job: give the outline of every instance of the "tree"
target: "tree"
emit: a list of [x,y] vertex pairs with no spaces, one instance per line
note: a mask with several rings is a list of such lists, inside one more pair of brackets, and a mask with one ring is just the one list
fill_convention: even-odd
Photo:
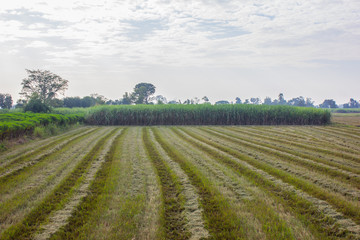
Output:
[[288,105],[297,106],[303,107],[307,105],[306,104],[305,100],[301,95],[300,97],[294,98],[288,101]]
[[40,98],[37,94],[33,94],[33,95],[30,99],[28,103],[26,104],[24,108],[24,112],[28,112],[28,111],[36,113],[46,113],[51,111],[50,107],[46,104],[42,102]]
[[20,94],[24,96],[27,100],[31,98],[36,93],[41,102],[45,104],[49,104],[50,100],[54,98],[59,94],[63,94],[66,89],[67,91],[68,85],[68,81],[53,73],[47,70],[30,70],[26,69],[28,77],[24,79],[21,84],[22,86],[22,90]]
[[95,105],[104,105],[107,101],[107,99],[102,95],[95,93],[91,94],[90,93],[90,97],[94,99],[95,101]]
[[222,100],[215,102],[215,105],[221,105],[226,104],[230,104],[229,101],[225,100]]
[[238,97],[236,97],[235,100],[235,104],[242,104],[242,102],[240,98]]
[[151,99],[152,103],[157,104],[167,104],[168,102],[166,98],[167,97],[165,97],[161,95],[158,95],[154,97],[149,98]]
[[272,105],[272,99],[269,97],[265,97],[264,102],[263,104],[266,105]]
[[130,105],[132,102],[131,96],[127,93],[129,92],[125,92],[125,95],[124,93],[123,97],[121,101],[121,104],[128,105]]
[[9,94],[0,94],[0,107],[3,109],[9,109],[11,108],[13,103],[12,96]]
[[359,108],[360,106],[359,101],[358,103],[355,99],[351,98],[350,99],[349,103],[344,104],[344,108]]
[[49,102],[49,105],[52,107],[57,108],[64,107],[64,105],[63,100],[57,98],[53,98],[55,99],[51,99]]
[[306,98],[306,104],[305,102],[307,108],[308,107],[314,107],[314,100],[313,102],[311,98]]
[[261,102],[260,98],[251,98],[250,101],[251,103],[257,105],[261,104]]
[[155,87],[153,84],[149,83],[140,83],[135,86],[134,91],[131,96],[132,100],[136,103],[134,104],[149,104],[150,97],[155,93]]
[[285,105],[287,103],[285,99],[284,98],[284,94],[282,93],[280,93],[278,97],[278,104],[281,105]]
[[204,104],[209,104],[210,102],[209,103],[209,98],[206,96],[205,95],[202,99],[204,102]]
[[325,99],[323,103],[319,105],[321,109],[322,108],[338,108],[338,106],[337,106],[335,101],[332,99]]

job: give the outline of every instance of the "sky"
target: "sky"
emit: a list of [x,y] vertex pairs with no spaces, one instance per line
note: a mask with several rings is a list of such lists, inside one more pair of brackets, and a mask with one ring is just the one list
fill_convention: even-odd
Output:
[[25,69],[35,69],[48,70],[69,81],[69,87],[64,96],[85,96],[96,92],[112,100],[121,98],[124,92],[131,92],[137,83],[146,82],[156,85],[156,95],[163,95],[169,100],[175,100],[206,96],[213,102],[220,100],[234,101],[237,96],[243,100],[253,97],[264,98],[268,96],[274,99],[282,92],[287,100],[300,96],[312,98],[317,105],[329,97],[339,103],[348,102],[350,97],[360,100],[360,0],[354,0],[211,0],[72,0],[11,0],[2,2],[0,8],[0,93],[11,93],[14,99],[18,99],[22,80],[27,77]]

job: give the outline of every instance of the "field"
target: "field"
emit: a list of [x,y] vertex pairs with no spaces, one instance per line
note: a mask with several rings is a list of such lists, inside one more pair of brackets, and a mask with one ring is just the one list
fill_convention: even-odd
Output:
[[0,239],[227,239],[360,239],[360,128],[341,125],[324,126],[161,126],[157,127],[125,126],[84,126],[47,139],[33,141],[13,148],[0,155]]
[[360,127],[360,113],[332,113],[332,121],[338,123],[344,124],[351,125],[355,126]]

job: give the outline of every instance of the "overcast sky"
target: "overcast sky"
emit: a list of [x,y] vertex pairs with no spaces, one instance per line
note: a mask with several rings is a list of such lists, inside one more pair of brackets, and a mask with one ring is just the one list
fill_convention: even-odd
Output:
[[120,99],[125,91],[131,91],[138,82],[150,82],[156,86],[156,94],[164,95],[169,100],[208,96],[211,102],[222,100],[232,101],[236,98],[267,97],[276,98],[281,91],[287,99],[300,96],[311,97],[318,105],[326,98],[333,98],[339,103],[347,102],[351,96],[360,100],[360,0],[212,0],[193,1],[187,0],[105,0],[46,0],[11,0],[0,2],[0,93],[11,93],[16,100],[19,96],[22,79],[26,77],[26,69],[46,69],[70,81],[66,96],[82,96],[97,93],[112,99]]

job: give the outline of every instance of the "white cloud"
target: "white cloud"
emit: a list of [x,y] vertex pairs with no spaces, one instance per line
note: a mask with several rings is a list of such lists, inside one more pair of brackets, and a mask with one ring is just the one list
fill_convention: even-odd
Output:
[[25,47],[30,48],[45,48],[49,47],[49,44],[43,41],[33,41]]
[[0,8],[0,42],[9,54],[18,54],[25,58],[31,59],[34,53],[31,49],[36,49],[36,56],[42,65],[57,67],[73,73],[81,65],[85,72],[88,65],[88,72],[95,71],[93,65],[103,66],[104,71],[122,71],[126,68],[134,70],[147,68],[156,65],[164,67],[197,67],[265,69],[273,67],[320,67],[323,61],[360,61],[360,2],[356,0],[300,0],[296,1],[276,0],[271,1],[261,0],[230,0],[226,1],[194,0],[124,0],[120,1],[110,0],[77,0],[50,1],[36,0],[12,0],[3,2]]

